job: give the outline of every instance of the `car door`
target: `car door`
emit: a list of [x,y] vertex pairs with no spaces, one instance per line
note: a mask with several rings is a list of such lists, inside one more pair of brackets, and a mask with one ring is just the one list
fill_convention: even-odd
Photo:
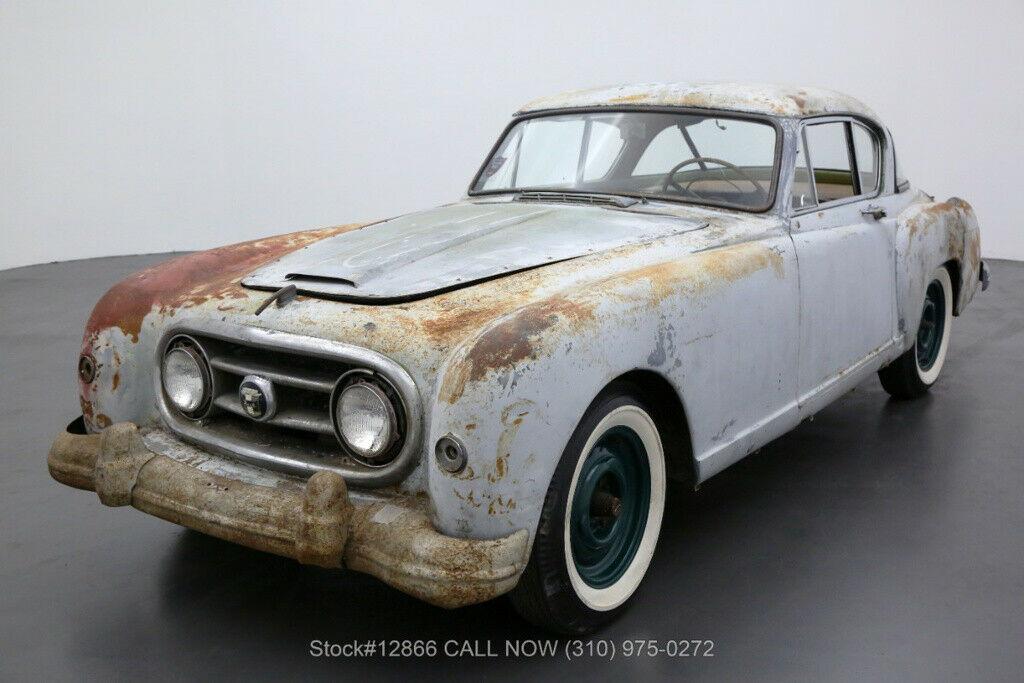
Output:
[[894,221],[885,213],[885,199],[880,197],[881,159],[880,137],[865,124],[843,116],[807,120],[802,124],[791,195],[791,233],[799,263],[801,313],[798,369],[799,405],[813,412],[878,367],[872,361],[882,357],[893,343],[896,331]]

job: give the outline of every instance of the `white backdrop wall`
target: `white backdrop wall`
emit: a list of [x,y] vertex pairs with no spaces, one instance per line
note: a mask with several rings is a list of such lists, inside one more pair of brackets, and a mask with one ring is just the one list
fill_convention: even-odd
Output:
[[244,2],[108,0],[66,3],[2,0],[0,15],[0,268],[53,260],[200,248],[308,227],[386,217],[458,198],[511,112],[528,99],[566,89],[630,81],[724,79],[775,81],[832,87],[859,96],[878,111],[893,132],[904,169],[916,184],[944,199],[953,193],[974,203],[982,223],[985,256],[1024,259],[1024,176],[1018,167],[1024,156],[1024,4],[1019,0],[980,2],[864,0],[840,3],[794,1],[602,2]]

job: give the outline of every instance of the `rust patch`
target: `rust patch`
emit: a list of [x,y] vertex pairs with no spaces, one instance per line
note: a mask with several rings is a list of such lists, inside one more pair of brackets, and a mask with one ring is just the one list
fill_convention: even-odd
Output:
[[94,424],[94,411],[92,402],[85,397],[80,395],[79,399],[80,407],[82,411],[83,417],[87,424]]
[[478,338],[467,353],[445,377],[441,390],[441,400],[452,403],[462,396],[467,382],[480,380],[490,372],[513,367],[523,361],[537,357],[535,343],[544,332],[561,321],[567,324],[570,330],[577,330],[593,321],[595,304],[572,301],[560,294],[545,300],[526,306],[489,329]]
[[112,380],[111,389],[112,393],[118,389],[120,382],[120,373],[118,369],[113,376]]
[[954,216],[959,219],[963,213],[971,210],[970,204],[961,199],[954,196],[942,202],[931,202],[921,207],[917,213],[907,220],[908,234],[908,241],[912,241],[916,238],[923,235],[937,223],[944,223],[949,230],[946,236],[947,242],[947,252],[952,256],[962,257],[964,248],[960,235],[952,226],[946,224],[947,220]]
[[515,500],[510,497],[506,499],[500,494],[496,497],[491,499],[488,505],[487,513],[492,516],[506,514],[511,511],[516,509],[517,505]]
[[477,499],[474,491],[470,490],[467,495],[462,495],[457,489],[453,489],[453,492],[456,497],[475,508],[478,508],[482,506],[482,502]]
[[947,226],[947,239],[946,243],[947,255],[959,261],[962,261],[964,249],[964,242],[962,232],[953,228],[952,226]]
[[744,243],[738,245],[702,252],[682,260],[657,263],[613,277],[628,282],[646,280],[652,288],[651,306],[682,290],[698,294],[710,285],[732,283],[770,266],[778,277],[784,276],[784,263],[781,253],[755,243]]
[[464,481],[470,481],[477,478],[475,471],[471,464],[467,464],[463,470],[457,473],[445,473],[449,476]]
[[970,209],[970,205],[965,201],[956,197],[952,197],[942,202],[932,202],[926,205],[921,209],[920,214],[933,218],[939,218],[946,214],[960,210],[966,210]]
[[507,472],[507,462],[508,454],[504,454],[496,458],[494,465],[494,472],[487,474],[487,480],[492,484],[501,481],[505,476]]
[[[544,347],[540,342],[551,328],[560,323],[568,333],[578,333],[594,324],[597,305],[618,289],[643,280],[651,287],[651,293],[646,305],[653,306],[681,290],[697,293],[707,288],[736,281],[753,273],[770,267],[778,277],[784,277],[784,260],[781,253],[756,242],[747,242],[690,255],[677,260],[656,263],[609,276],[568,293],[557,294],[513,312],[482,333],[450,367],[444,377],[439,394],[441,401],[452,403],[461,398],[468,383],[483,379],[490,373],[513,368],[526,361],[536,359]],[[451,334],[453,329],[467,331],[490,319],[499,306],[480,310],[450,315],[451,326],[438,325],[435,330],[445,330],[444,334]]]
[[746,243],[737,246],[709,251],[699,258],[700,264],[713,281],[731,283],[770,266],[778,277],[782,277],[784,273],[784,263],[781,253],[756,243]]
[[621,103],[631,103],[642,102],[650,97],[646,94],[635,94],[633,95],[628,95],[615,97],[608,100],[612,103],[620,104]]
[[239,280],[257,267],[283,255],[317,241],[359,228],[361,223],[328,228],[297,232],[221,247],[176,258],[138,272],[113,286],[98,302],[86,325],[86,341],[103,329],[116,327],[136,342],[145,317],[154,307],[166,313],[178,308],[195,306],[213,299],[237,299],[246,297]]
[[807,94],[805,91],[801,90],[795,94],[787,95],[788,98],[793,101],[801,113],[806,110],[807,100],[806,101]]
[[498,439],[496,456],[493,471],[487,475],[488,481],[493,484],[503,480],[508,472],[508,459],[512,450],[512,443],[519,429],[523,422],[523,418],[529,414],[526,409],[533,405],[532,401],[524,399],[507,406],[502,410],[500,418],[503,429]]
[[509,305],[507,301],[494,301],[490,303],[481,303],[475,306],[461,307],[456,310],[446,310],[438,314],[435,318],[424,320],[421,325],[422,330],[431,341],[439,343],[447,342],[461,335],[483,327],[490,323],[508,311]]
[[980,243],[980,234],[976,231],[971,231],[969,234],[968,246],[967,251],[972,268],[977,269],[981,260]]

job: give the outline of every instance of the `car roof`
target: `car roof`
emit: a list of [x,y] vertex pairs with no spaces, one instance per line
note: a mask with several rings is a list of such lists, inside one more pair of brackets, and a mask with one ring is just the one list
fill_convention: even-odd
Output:
[[758,83],[724,82],[695,82],[691,83],[650,83],[617,85],[570,91],[533,100],[518,110],[517,116],[542,111],[576,108],[589,108],[635,106],[678,107],[734,111],[785,117],[797,117],[832,114],[854,114],[878,121],[873,111],[857,99],[836,91],[816,87]]

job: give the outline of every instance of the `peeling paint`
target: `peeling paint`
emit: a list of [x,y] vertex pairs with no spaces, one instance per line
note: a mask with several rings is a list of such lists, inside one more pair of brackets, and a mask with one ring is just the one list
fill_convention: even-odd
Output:
[[978,289],[981,263],[979,227],[973,209],[966,201],[954,196],[942,202],[933,201],[920,192],[913,203],[897,217],[897,258],[904,264],[906,276],[898,281],[897,299],[901,318],[908,329],[916,329],[920,313],[920,305],[927,281],[935,267],[947,262],[953,262],[961,285],[958,298],[954,307],[954,313],[959,314],[971,300]]
[[[257,318],[252,312],[269,294],[239,285],[245,276],[274,259],[359,226],[353,225],[277,237],[184,257],[132,276],[105,295],[90,319],[82,350],[96,358],[99,380],[78,386],[85,423],[92,432],[125,420],[156,427],[153,360],[159,335],[172,322],[205,318],[354,345],[382,354],[409,372],[423,401],[422,459],[402,483],[375,494],[418,501],[417,534],[429,527],[455,538],[496,539],[516,529],[534,529],[553,468],[587,406],[609,382],[629,371],[659,378],[684,406],[697,476],[705,479],[784,431],[801,418],[797,400],[800,274],[787,217],[778,211],[758,215],[676,203],[647,216],[652,238],[585,252],[565,261],[484,279],[469,286],[393,303],[335,300],[304,294],[282,308],[270,307]],[[904,329],[915,329],[921,275],[947,260],[959,259],[963,281],[957,311],[975,294],[981,247],[974,213],[962,199],[932,202],[922,194],[899,206],[906,210],[896,218],[897,319]],[[721,85],[618,88],[546,100],[530,107],[630,105],[720,107],[786,117],[843,110],[868,115],[867,108],[841,95],[809,88],[738,89]],[[441,472],[432,454],[438,437],[455,433],[466,446],[468,463],[459,473]],[[779,118],[785,137],[784,163],[792,162],[796,121]],[[587,219],[633,220],[631,213],[588,207]],[[466,198],[452,205],[479,218],[483,200]],[[842,383],[857,381],[857,372],[843,371],[835,376]],[[500,221],[501,204],[486,205]],[[472,552],[452,564],[476,561]],[[510,231],[509,249],[518,247]]]
[[534,100],[520,108],[519,114],[545,110],[581,107],[610,107],[628,105],[683,107],[737,111],[789,117],[839,113],[854,113],[873,119],[877,118],[872,110],[856,99],[836,91],[814,87],[801,87],[755,83],[696,82],[692,83],[654,83],[607,86],[567,92]]
[[145,317],[154,308],[171,315],[178,309],[193,307],[209,300],[244,299],[246,294],[239,284],[240,279],[256,267],[284,254],[325,238],[359,228],[361,223],[292,233],[213,249],[183,256],[146,269],[128,277],[110,289],[97,304],[86,324],[85,335],[87,340],[104,328],[117,327],[133,340],[137,341]]

